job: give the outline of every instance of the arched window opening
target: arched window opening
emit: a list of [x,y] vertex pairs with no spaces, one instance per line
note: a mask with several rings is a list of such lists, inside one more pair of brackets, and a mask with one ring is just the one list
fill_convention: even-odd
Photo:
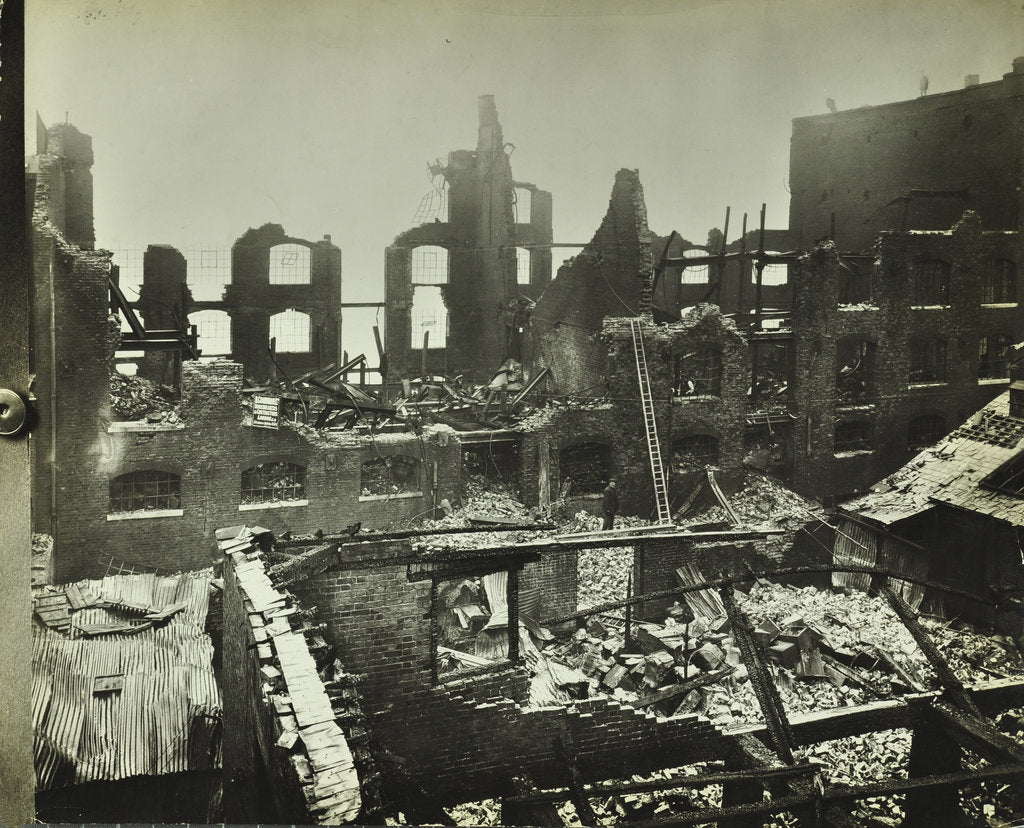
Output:
[[1015,262],[1005,259],[995,259],[987,261],[982,280],[982,304],[1000,304],[1017,302],[1016,268]]
[[311,351],[311,325],[309,315],[303,312],[290,309],[270,316],[270,337],[275,340],[275,349],[277,353],[307,353]]
[[231,320],[227,312],[213,309],[208,309],[189,314],[189,323],[197,326],[198,345],[203,357],[211,357],[227,355],[231,353],[232,342],[231,335]]
[[109,489],[109,514],[130,512],[169,510],[177,510],[181,508],[181,480],[179,475],[156,469],[147,469],[124,474],[110,480]]
[[913,270],[913,292],[912,305],[917,306],[944,306],[949,304],[949,263],[938,260],[923,260],[915,263]]
[[287,243],[272,246],[269,251],[269,284],[310,284],[311,278],[310,249],[302,245]]
[[610,446],[593,442],[583,442],[561,449],[559,457],[561,483],[561,497],[586,494],[598,494],[603,491],[610,476]]
[[[688,265],[681,271],[680,280],[680,284],[707,284],[709,280],[710,268],[710,264],[698,264]],[[700,248],[693,248],[683,251],[682,256],[685,259],[691,259],[705,257],[710,255],[706,249]]]
[[716,436],[704,434],[694,434],[675,440],[672,446],[672,469],[675,474],[695,472],[702,470],[709,466],[717,465],[719,457],[719,441]]
[[286,462],[271,462],[257,465],[243,471],[241,477],[241,504],[254,504],[301,500],[305,500],[305,487],[306,469],[299,465]]
[[910,363],[909,380],[910,384],[942,383],[947,381],[947,344],[945,340],[937,337],[923,337],[912,339],[910,345]]
[[937,414],[929,414],[916,417],[909,422],[907,437],[908,450],[915,453],[924,449],[940,440],[947,433],[945,417]]
[[720,350],[710,346],[698,346],[678,354],[674,357],[674,394],[678,397],[689,397],[706,395],[721,396],[722,360]]
[[374,458],[362,464],[360,477],[361,495],[365,497],[421,492],[421,460],[412,457],[401,455]]
[[[776,286],[788,284],[789,279],[789,265],[786,263],[766,263],[762,269],[761,282],[762,286]],[[752,272],[752,282],[756,284],[756,266]],[[777,255],[781,255],[776,251],[766,251],[766,255],[770,256]]]
[[431,245],[420,245],[411,250],[411,282],[415,285],[434,285],[447,284],[449,280],[449,255],[447,249],[439,246]]

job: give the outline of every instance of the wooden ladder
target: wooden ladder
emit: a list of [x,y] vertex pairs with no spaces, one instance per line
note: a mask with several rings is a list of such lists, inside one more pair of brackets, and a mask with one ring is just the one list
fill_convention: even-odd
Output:
[[671,524],[671,517],[665,475],[662,461],[651,392],[641,325],[639,319],[631,319],[630,323],[633,340],[633,346],[649,456],[657,510],[657,524]]

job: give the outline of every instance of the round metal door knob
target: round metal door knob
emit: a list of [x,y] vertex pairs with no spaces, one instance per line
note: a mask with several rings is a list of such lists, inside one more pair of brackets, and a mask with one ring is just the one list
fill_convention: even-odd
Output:
[[14,392],[8,389],[0,389],[0,436],[15,436],[22,430],[26,423],[27,413],[24,401]]

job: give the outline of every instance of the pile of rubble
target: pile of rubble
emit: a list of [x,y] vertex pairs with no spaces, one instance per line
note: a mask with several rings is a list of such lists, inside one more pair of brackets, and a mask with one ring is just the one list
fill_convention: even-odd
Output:
[[[823,520],[826,516],[820,504],[815,501],[805,498],[770,477],[748,472],[742,489],[729,497],[730,504],[744,526],[768,526],[784,529],[791,532],[799,529],[810,521]],[[675,522],[682,524],[729,524],[729,516],[724,508],[716,504],[698,513],[692,514],[681,511],[676,513]]]
[[110,377],[110,394],[112,410],[117,419],[127,421],[145,419],[149,422],[170,424],[181,422],[175,409],[176,397],[173,389],[138,376],[129,376],[114,370]]
[[1020,649],[1010,636],[978,633],[965,623],[957,621],[947,621],[922,615],[920,621],[939,647],[959,680],[966,684],[1001,678],[1024,676],[1024,663]]

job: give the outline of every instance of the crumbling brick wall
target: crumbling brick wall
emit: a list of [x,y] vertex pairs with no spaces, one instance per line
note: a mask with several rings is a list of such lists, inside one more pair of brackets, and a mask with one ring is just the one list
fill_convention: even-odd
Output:
[[[186,323],[192,300],[187,284],[187,263],[183,255],[176,249],[168,245],[149,245],[144,253],[143,262],[144,281],[140,289],[136,308],[146,330],[180,330]],[[181,351],[148,351],[137,363],[137,374],[153,381],[177,388],[180,383]]]
[[[810,494],[843,496],[862,491],[910,459],[906,437],[910,421],[924,414],[942,415],[949,431],[1007,386],[1008,380],[978,380],[979,341],[988,334],[1003,333],[1016,342],[1024,338],[1024,315],[1018,302],[982,306],[982,274],[994,259],[1022,260],[1019,234],[985,232],[977,216],[968,212],[950,232],[882,233],[871,278],[871,302],[850,306],[839,305],[839,283],[843,276],[833,245],[825,244],[804,256],[794,268],[793,340],[796,383],[794,398],[799,416],[794,429],[794,488]],[[853,404],[840,400],[836,387],[837,347],[844,341],[866,341],[874,344],[873,388],[865,399]],[[938,260],[949,264],[948,305],[932,307],[913,307],[914,264],[923,260]],[[947,375],[945,383],[910,383],[911,341],[932,336],[945,342]],[[874,434],[872,451],[838,452],[834,448],[836,423],[859,420],[870,423]]]

